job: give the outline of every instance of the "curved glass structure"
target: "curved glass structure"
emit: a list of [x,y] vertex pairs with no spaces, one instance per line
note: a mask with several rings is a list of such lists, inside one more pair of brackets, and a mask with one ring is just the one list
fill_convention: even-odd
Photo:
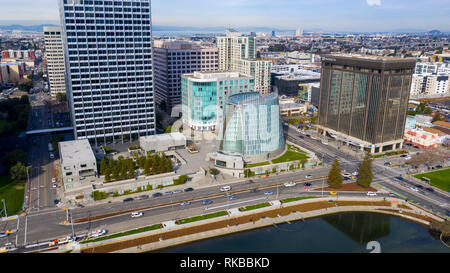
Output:
[[229,97],[224,112],[224,118],[220,124],[219,139],[218,145],[220,150],[227,152],[239,153],[243,155],[246,160],[263,160],[279,154],[284,151],[285,143],[282,126],[278,97],[277,92],[264,97],[257,93],[247,93],[237,94]]

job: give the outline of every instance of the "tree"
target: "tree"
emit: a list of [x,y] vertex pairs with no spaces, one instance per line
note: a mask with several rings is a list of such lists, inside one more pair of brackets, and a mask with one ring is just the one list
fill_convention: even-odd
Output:
[[209,172],[210,172],[211,175],[215,176],[219,174],[219,173],[218,169],[214,168],[210,168]]
[[108,167],[108,162],[106,158],[107,157],[103,157],[101,161],[100,168],[100,173],[101,175],[105,175],[106,174],[106,170]]
[[58,102],[62,102],[66,101],[67,98],[66,93],[63,93],[59,92],[56,94],[56,98]]
[[28,93],[33,87],[33,82],[31,81],[27,81],[27,82],[20,84],[19,83],[18,89],[20,90]]
[[362,162],[359,170],[358,173],[357,183],[361,186],[366,187],[370,187],[371,184],[373,179],[372,164],[372,160],[371,155],[367,153]]
[[12,168],[14,166],[19,162],[21,162],[23,166],[24,165],[26,164],[26,153],[23,151],[19,149],[16,149],[6,154],[3,160],[3,164],[5,169],[8,170]]
[[440,121],[441,120],[441,116],[439,112],[437,112],[434,116],[432,122]]
[[340,167],[340,164],[338,159],[336,159],[333,164],[329,173],[328,178],[328,183],[330,187],[335,188],[340,188],[342,187],[343,179]]
[[146,160],[144,166],[144,172],[145,176],[149,176],[151,175],[152,161],[150,160]]
[[421,103],[417,106],[416,111],[417,113],[422,114],[425,110],[425,104],[423,103]]
[[428,115],[432,113],[432,110],[430,108],[426,108],[423,113]]
[[128,166],[129,178],[130,179],[135,178],[135,174],[136,175],[134,162],[131,160]]
[[11,167],[10,172],[10,174],[11,180],[16,181],[25,180],[27,177],[28,168],[20,162],[18,162],[15,166]]

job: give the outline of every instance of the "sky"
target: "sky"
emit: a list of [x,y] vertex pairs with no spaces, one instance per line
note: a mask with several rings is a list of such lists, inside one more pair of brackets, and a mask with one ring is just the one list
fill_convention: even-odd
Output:
[[[362,32],[389,31],[401,29],[428,30],[437,29],[443,31],[450,31],[450,0],[152,0],[152,19],[154,25],[190,27],[216,27],[220,26],[237,28],[242,27],[270,27],[268,28],[294,30],[298,28],[309,29],[321,29],[333,31],[355,31]],[[0,25],[15,24],[29,25],[44,24],[59,24],[59,17],[58,0],[0,0]]]

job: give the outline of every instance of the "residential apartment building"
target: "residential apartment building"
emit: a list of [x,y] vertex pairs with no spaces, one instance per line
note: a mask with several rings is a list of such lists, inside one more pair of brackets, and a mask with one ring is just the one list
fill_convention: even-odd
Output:
[[318,127],[320,132],[331,136],[348,144],[372,153],[378,153],[402,148],[412,76],[416,63],[415,59],[410,59],[382,57],[355,56],[343,54],[339,55],[326,55],[322,57],[322,72],[320,88]]
[[69,104],[73,121],[75,139],[89,139],[91,143],[97,146],[108,143],[138,140],[140,136],[146,136],[155,134],[155,116],[153,76],[153,62],[151,20],[151,5],[150,0],[125,0],[121,1],[91,0],[60,0],[60,11],[63,34],[64,51],[68,83],[67,88]]
[[171,109],[176,105],[181,104],[181,75],[192,73],[196,71],[205,72],[218,70],[218,48],[210,47],[204,47],[196,43],[181,41],[162,41],[154,41],[155,87],[155,98],[156,104],[161,106],[162,102],[166,111],[170,113]]
[[56,93],[66,93],[65,70],[64,56],[64,52],[62,40],[62,31],[60,27],[44,27],[45,55],[47,62],[47,70],[51,96],[56,99]]
[[234,71],[253,76],[255,80],[255,91],[259,92],[264,95],[270,94],[270,75],[272,62],[267,60],[256,59],[256,38],[253,36],[245,36],[241,33],[234,30],[228,29],[226,36],[216,37],[219,50],[219,70],[224,71]]
[[23,63],[0,63],[0,83],[5,84],[17,84],[24,80],[25,67],[25,64]]
[[213,131],[217,130],[221,120],[225,116],[223,113],[227,98],[232,95],[241,93],[254,92],[255,85],[253,76],[242,74],[238,72],[195,72],[192,74],[186,74],[182,76],[182,114],[184,124],[194,130],[203,131]]

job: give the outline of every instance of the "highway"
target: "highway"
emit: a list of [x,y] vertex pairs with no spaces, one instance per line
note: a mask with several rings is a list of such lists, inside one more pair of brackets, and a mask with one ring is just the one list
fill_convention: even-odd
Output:
[[[326,187],[326,180],[322,178],[328,174],[331,163],[338,157],[341,161],[341,167],[347,172],[357,171],[360,160],[329,145],[325,145],[318,141],[307,137],[301,138],[295,130],[289,128],[287,139],[316,153],[319,157],[324,159],[325,166],[307,170],[270,176],[266,178],[254,178],[231,184],[222,184],[195,189],[194,191],[156,197],[151,196],[145,200],[135,200],[131,202],[121,202],[127,197],[117,198],[116,201],[83,208],[76,208],[71,210],[71,215],[73,219],[91,218],[95,216],[132,210],[144,212],[144,217],[132,219],[129,212],[120,215],[73,225],[73,231],[77,234],[82,234],[100,228],[104,228],[113,232],[117,232],[163,222],[169,220],[179,219],[226,209],[261,203],[267,201],[303,195],[321,195],[321,192],[306,192],[302,184],[307,181],[312,184],[312,188],[321,188],[324,183]],[[51,240],[72,234],[72,226],[60,224],[65,220],[70,219],[68,211],[47,204],[47,208],[34,210],[25,216],[13,220],[2,222],[0,226],[3,230],[11,230],[19,228],[18,232],[0,240],[0,245],[9,242],[15,241],[18,245],[23,246]],[[406,180],[401,182],[395,179],[399,172],[382,166],[375,161],[374,166],[374,180],[373,185],[379,185],[405,199],[417,202],[445,216],[448,211],[448,197],[438,192],[411,191],[407,186],[415,183]],[[220,191],[220,187],[230,185],[237,199],[232,201],[224,197],[224,193]],[[292,180],[301,183],[295,187],[286,188],[281,185]],[[340,196],[365,196],[365,193],[339,193]],[[203,206],[201,201],[207,199],[214,201],[211,205]],[[44,138],[40,145],[43,153],[47,146]],[[183,206],[179,204],[184,201],[191,201],[190,205]],[[18,252],[29,251],[30,249],[19,248]],[[34,181],[41,184],[40,175]],[[256,188],[260,190],[255,193],[249,191]],[[312,175],[312,179],[306,179],[305,175]],[[269,191],[274,193],[271,195],[264,195]],[[188,184],[179,189],[189,187]],[[177,190],[176,186],[170,191]],[[150,195],[154,192],[142,194]]]

